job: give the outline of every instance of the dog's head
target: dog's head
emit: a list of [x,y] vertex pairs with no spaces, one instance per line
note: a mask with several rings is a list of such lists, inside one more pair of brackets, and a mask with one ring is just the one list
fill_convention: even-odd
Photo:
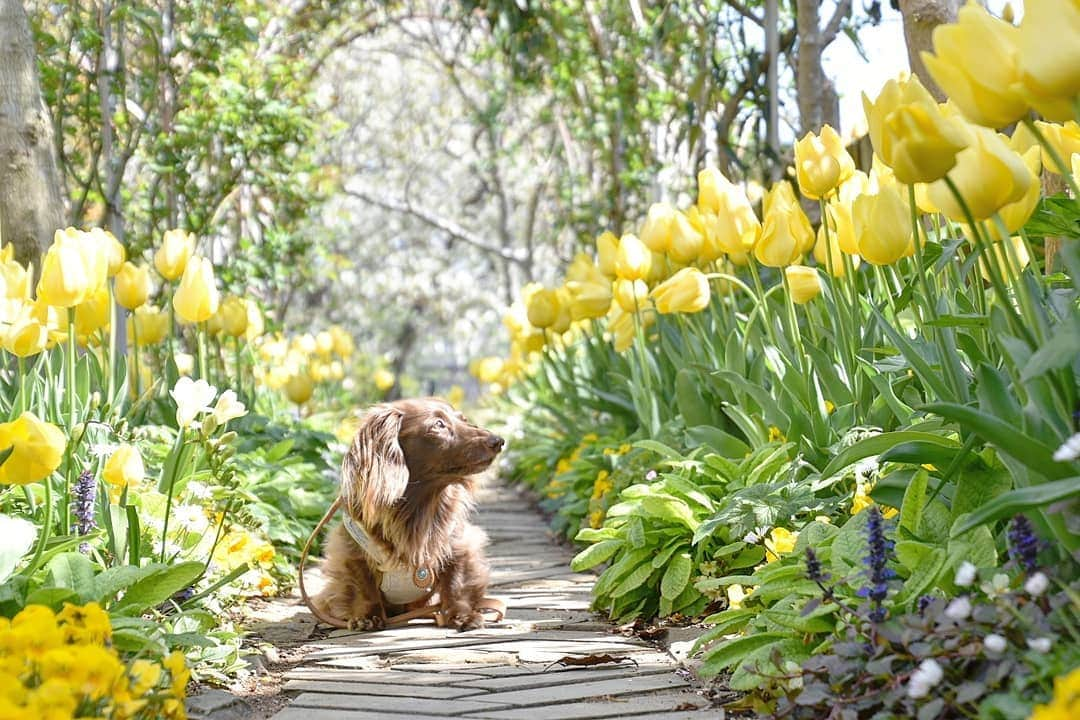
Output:
[[432,490],[456,482],[461,482],[488,467],[505,444],[503,439],[488,431],[470,423],[446,401],[435,398],[400,400],[375,406],[366,415],[343,462],[342,493],[346,505],[355,516],[369,517],[403,498],[410,483],[429,485]]

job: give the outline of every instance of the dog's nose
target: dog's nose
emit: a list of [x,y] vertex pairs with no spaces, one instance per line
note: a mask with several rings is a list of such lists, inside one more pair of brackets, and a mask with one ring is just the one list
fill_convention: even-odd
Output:
[[498,436],[494,435],[490,435],[487,439],[487,443],[488,447],[497,452],[503,448],[505,444],[504,439]]

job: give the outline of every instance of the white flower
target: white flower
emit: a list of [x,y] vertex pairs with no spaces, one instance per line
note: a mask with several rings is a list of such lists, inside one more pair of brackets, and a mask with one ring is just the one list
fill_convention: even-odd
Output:
[[1036,572],[1024,583],[1024,590],[1033,597],[1037,597],[1043,594],[1047,589],[1049,585],[1048,577],[1043,572]]
[[242,403],[238,402],[236,393],[232,390],[226,390],[219,398],[213,409],[214,418],[219,426],[224,426],[229,420],[241,417],[247,414],[246,406]]
[[181,377],[170,393],[177,405],[176,420],[181,429],[188,427],[201,413],[213,411],[210,405],[217,393],[216,388],[210,385],[204,380],[193,381],[188,377]]
[[957,586],[962,587],[968,587],[972,585],[976,579],[977,569],[975,565],[968,561],[962,562],[955,575],[954,581]]
[[960,621],[965,619],[972,613],[972,606],[970,600],[965,596],[960,596],[951,601],[944,611],[945,616],[955,621]]
[[201,533],[207,529],[209,522],[203,509],[197,506],[189,505],[176,505],[172,510],[172,517],[178,527],[193,533]]
[[90,455],[98,458],[105,459],[113,453],[116,449],[118,445],[111,443],[95,443],[88,446],[88,451]]
[[984,583],[980,586],[982,590],[988,597],[993,598],[1003,595],[1009,590],[1010,582],[1009,576],[1003,573],[996,573],[989,583]]
[[757,544],[762,539],[759,535],[752,531],[744,535],[743,542],[750,544]]
[[910,678],[907,692],[908,696],[914,699],[925,697],[933,687],[940,683],[944,676],[943,669],[934,659],[925,659],[912,674]]
[[1054,461],[1063,462],[1077,460],[1080,456],[1080,433],[1076,433],[1067,439],[1055,452],[1053,456]]
[[986,650],[993,653],[1001,653],[1006,649],[1007,643],[1005,637],[993,633],[986,636],[983,643]]
[[1052,639],[1045,637],[1039,637],[1041,638],[1030,639],[1026,641],[1029,648],[1043,654],[1050,652],[1052,645]]

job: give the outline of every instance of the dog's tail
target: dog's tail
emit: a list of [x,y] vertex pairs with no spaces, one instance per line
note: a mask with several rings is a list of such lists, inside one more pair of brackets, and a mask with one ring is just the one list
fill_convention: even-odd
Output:
[[315,617],[322,622],[331,626],[344,629],[349,628],[349,624],[341,620],[323,615],[309,596],[305,588],[304,577],[305,564],[313,541],[341,507],[341,498],[338,496],[313,530],[306,543],[302,553],[299,565],[298,580],[301,596],[305,604]]

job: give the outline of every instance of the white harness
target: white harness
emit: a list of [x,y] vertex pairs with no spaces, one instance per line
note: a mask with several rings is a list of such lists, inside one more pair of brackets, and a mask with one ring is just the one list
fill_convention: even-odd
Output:
[[419,600],[432,592],[434,575],[430,568],[424,567],[413,569],[391,560],[383,548],[371,538],[361,526],[346,512],[344,515],[343,526],[352,538],[371,559],[382,575],[380,586],[385,602],[392,605],[404,605]]

